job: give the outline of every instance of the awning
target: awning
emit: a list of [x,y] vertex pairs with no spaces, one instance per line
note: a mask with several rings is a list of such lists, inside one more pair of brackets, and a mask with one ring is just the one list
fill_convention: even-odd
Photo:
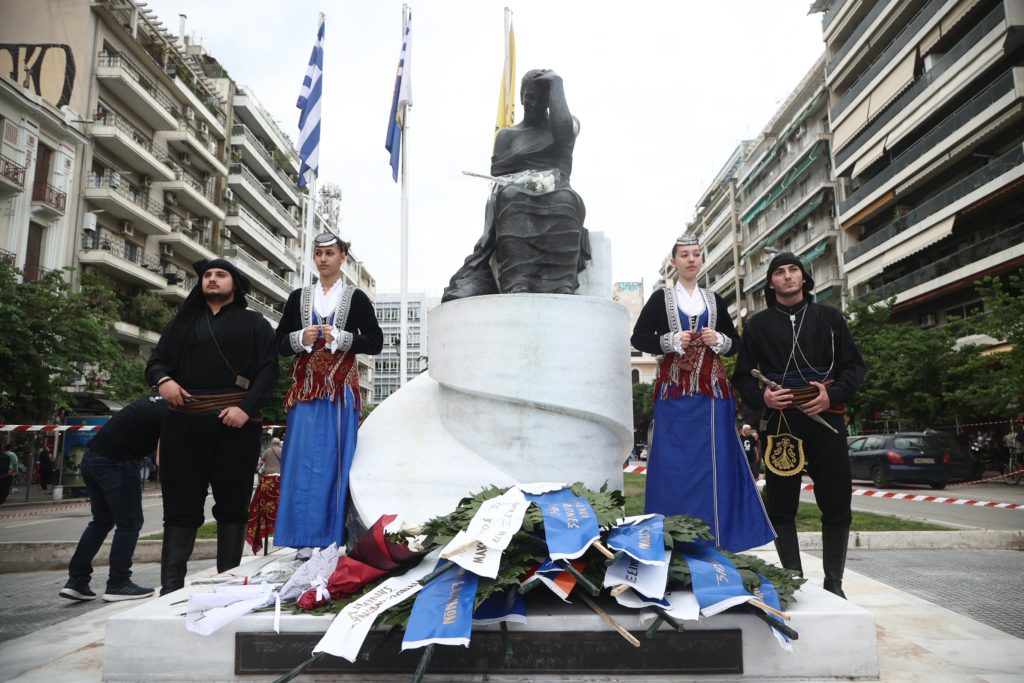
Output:
[[798,258],[805,264],[809,264],[821,256],[827,251],[829,244],[828,240],[824,239],[816,246],[807,252],[798,255]]
[[833,151],[839,151],[853,139],[868,123],[868,114],[870,103],[870,98],[866,98],[845,117],[841,123],[835,125],[833,132]]
[[820,292],[816,292],[814,295],[815,302],[820,303],[825,301],[831,298],[835,293],[836,287],[833,285]]
[[793,183],[801,177],[811,166],[818,156],[826,142],[822,141],[815,145],[797,164],[793,166],[777,184],[773,186],[761,200],[741,218],[741,223],[748,224],[786,192]]
[[796,213],[769,233],[768,235],[754,243],[754,245],[744,250],[741,260],[745,260],[751,255],[765,246],[771,245],[797,224],[803,220],[822,204],[826,194],[826,190],[821,190]]
[[761,174],[777,154],[780,148],[790,139],[816,108],[825,96],[825,91],[821,90],[812,100],[776,141],[765,155],[759,162],[757,168],[745,178],[742,184],[738,187],[737,192],[741,193],[759,178]]
[[864,170],[882,157],[885,151],[886,140],[888,136],[886,135],[876,144],[863,153],[854,164],[851,177],[855,178],[861,174]]
[[956,217],[955,213],[893,248],[883,252],[876,258],[865,261],[862,266],[847,271],[848,286],[851,288],[880,274],[888,267],[935,243],[951,234]]
[[875,117],[904,90],[913,83],[917,58],[917,53],[916,49],[908,53],[886,77],[872,90],[868,99],[870,103],[867,117],[869,121]]

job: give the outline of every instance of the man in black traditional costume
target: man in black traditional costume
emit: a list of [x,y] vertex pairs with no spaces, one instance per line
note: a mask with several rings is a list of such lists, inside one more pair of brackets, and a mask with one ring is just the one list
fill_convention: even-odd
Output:
[[262,407],[272,398],[277,383],[278,365],[274,331],[261,314],[247,308],[248,281],[229,261],[218,259],[194,265],[200,280],[163,333],[147,364],[146,377],[168,404],[169,412],[161,432],[160,461],[164,508],[164,535],[161,560],[161,596],[182,587],[198,528],[203,524],[207,486],[211,487],[214,498],[213,514],[217,522],[217,568],[220,573],[240,564],[251,492],[259,453]]
[[[775,543],[783,567],[802,571],[795,521],[804,464],[814,484],[814,494],[822,516],[824,588],[844,598],[842,584],[851,519],[851,480],[844,418],[846,402],[852,399],[863,381],[866,367],[839,310],[812,302],[814,282],[799,259],[789,252],[776,255],[769,265],[764,289],[768,308],[752,316],[746,323],[732,380],[747,407],[763,409],[760,432],[767,437],[761,453],[766,467],[766,508],[777,535]],[[750,371],[759,370],[775,385],[761,389]]]
[[484,234],[445,290],[443,301],[487,294],[504,293],[545,293],[574,294],[579,285],[578,276],[590,254],[589,240],[583,224],[585,213],[583,201],[570,186],[573,150],[580,123],[569,111],[561,77],[550,69],[528,71],[522,79],[521,96],[525,119],[515,126],[501,129],[496,133],[490,174],[499,178],[486,205]]

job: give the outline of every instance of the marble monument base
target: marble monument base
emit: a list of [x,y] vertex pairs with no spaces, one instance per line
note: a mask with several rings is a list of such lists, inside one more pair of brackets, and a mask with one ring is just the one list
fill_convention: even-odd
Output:
[[[772,680],[878,678],[875,618],[870,613],[815,586],[804,585],[790,611],[790,626],[800,633],[791,653],[781,649],[765,623],[750,614],[726,613],[697,622],[684,622],[687,634],[677,634],[664,624],[651,642],[644,639],[648,624],[641,624],[637,612],[619,607],[605,597],[599,603],[643,644],[637,651],[580,601],[567,605],[536,589],[528,595],[529,623],[508,626],[514,654],[507,664],[498,625],[477,628],[470,649],[437,646],[437,661],[428,668],[427,680],[520,680],[592,681],[608,677],[644,679],[712,674],[738,680]],[[104,681],[271,681],[306,658],[334,617],[282,614],[280,635],[273,632],[273,612],[251,613],[207,637],[186,631],[184,615],[188,594],[210,588],[199,585],[150,601],[109,618],[105,642],[103,677]],[[358,670],[340,659],[327,658],[321,667],[308,672],[299,680],[407,681],[421,651],[417,650],[396,656],[400,633],[378,650],[378,654]],[[240,571],[251,574],[269,558],[251,558]],[[383,633],[374,633],[362,650],[366,653]]]

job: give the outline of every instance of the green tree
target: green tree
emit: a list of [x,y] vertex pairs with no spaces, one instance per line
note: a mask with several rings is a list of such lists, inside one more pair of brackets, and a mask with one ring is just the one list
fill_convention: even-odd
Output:
[[638,383],[632,385],[632,399],[634,434],[635,442],[639,443],[646,442],[647,431],[654,417],[654,383]]
[[1000,278],[989,277],[975,284],[983,299],[985,310],[968,321],[976,329],[1004,343],[997,348],[999,352],[986,355],[998,378],[993,387],[1001,396],[995,402],[1003,401],[1000,409],[990,414],[1003,414],[1007,405],[1015,406],[1017,411],[1024,408],[1024,269],[1020,268]]
[[0,412],[7,422],[49,421],[59,408],[68,408],[72,398],[62,388],[84,380],[87,391],[99,388],[106,378],[106,371],[123,353],[111,331],[117,316],[116,298],[107,290],[85,281],[80,292],[73,291],[61,272],[49,272],[39,282],[19,282],[19,273],[10,262],[0,260],[0,318],[4,323],[0,328]]

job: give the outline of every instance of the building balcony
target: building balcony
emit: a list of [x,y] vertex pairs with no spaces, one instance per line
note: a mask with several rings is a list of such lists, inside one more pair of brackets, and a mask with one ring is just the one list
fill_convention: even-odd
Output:
[[233,241],[244,241],[261,257],[266,258],[277,266],[289,271],[294,271],[298,269],[299,261],[288,249],[284,238],[276,235],[261,223],[260,219],[241,205],[233,205],[229,208],[225,224],[236,237]]
[[87,180],[87,186],[84,193],[85,198],[109,214],[124,221],[129,221],[133,228],[146,235],[166,235],[172,230],[162,217],[164,207],[161,203],[150,198],[148,188],[135,189],[116,172],[102,174],[90,173]]
[[9,197],[24,191],[25,175],[26,168],[17,162],[5,156],[0,155],[0,198]]
[[293,288],[288,281],[273,272],[267,262],[262,262],[236,245],[224,249],[224,257],[229,259],[245,275],[250,279],[253,285],[263,291],[276,302],[283,303],[287,300]]
[[298,157],[294,150],[295,146],[290,137],[284,133],[262,105],[251,93],[247,87],[241,85],[236,89],[233,104],[236,116],[234,120],[243,122],[254,134],[264,139],[273,141],[278,148],[287,155],[287,166],[292,173],[297,173],[299,165]]
[[95,232],[88,235],[83,242],[79,256],[79,261],[103,271],[115,279],[135,286],[149,289],[162,290],[167,287],[167,279],[161,274],[163,270],[157,258],[145,254],[142,248],[105,232]]
[[261,218],[282,231],[290,238],[298,238],[298,222],[272,193],[250,170],[240,163],[232,163],[229,168],[228,182],[232,189],[260,214]]
[[825,188],[815,193],[807,195],[798,202],[794,202],[792,209],[784,216],[778,216],[784,220],[770,223],[770,227],[757,235],[752,235],[752,244],[742,251],[742,259],[746,259],[759,250],[772,245],[787,234],[791,230],[806,219],[824,203],[831,195]]
[[[188,104],[182,110],[187,120],[204,122],[215,137],[222,140],[225,138],[226,115],[221,109],[222,103],[219,96],[214,93],[207,94],[199,91],[197,87],[184,80],[175,73],[172,79],[180,94]],[[187,114],[190,109],[192,114]]]
[[725,259],[732,263],[732,249],[734,242],[731,236],[727,236],[716,246],[709,252],[705,260],[705,268],[711,270],[720,260]]
[[884,199],[894,186],[901,185],[904,193],[913,189],[914,183],[907,182],[940,157],[949,157],[960,144],[969,139],[976,140],[980,137],[990,137],[1003,128],[1011,126],[1020,118],[1020,111],[1006,113],[1014,105],[1024,98],[1024,67],[1013,67],[998,76],[984,89],[936,125],[890,161],[887,166],[862,184],[846,198],[840,209],[840,219],[844,229],[856,224],[855,218],[866,215],[864,210],[877,205],[879,199]]
[[98,56],[96,76],[102,84],[113,92],[149,125],[155,130],[176,130],[177,122],[173,114],[175,103],[166,95],[130,61],[123,54],[101,51]]
[[884,11],[893,7],[893,3],[883,2],[878,2],[858,24],[846,39],[843,44],[831,59],[826,63],[826,74],[832,74],[840,63],[852,52],[854,47],[858,45],[861,39],[870,27],[874,26],[880,14]]
[[168,277],[166,286],[157,293],[163,297],[172,305],[177,305],[183,302],[199,280],[195,275],[186,275],[173,278],[174,282]]
[[123,321],[116,321],[114,324],[115,335],[119,341],[140,346],[149,347],[155,346],[159,342],[160,336],[160,332],[144,329],[135,324]]
[[732,288],[736,280],[736,267],[730,267],[729,269],[713,278],[709,286],[712,291],[725,298],[725,293]]
[[190,173],[180,169],[175,172],[175,181],[154,183],[164,194],[164,203],[169,206],[181,206],[196,215],[203,216],[220,221],[224,221],[225,213],[218,207],[218,200],[214,193],[213,188],[214,183],[210,180],[201,180]]
[[895,296],[897,309],[931,297],[968,286],[984,275],[995,274],[1024,263],[1024,222],[970,245],[949,256],[931,262],[909,274],[862,293],[856,298],[865,302],[884,301]]
[[32,214],[51,219],[58,218],[64,215],[66,207],[67,194],[48,183],[37,183],[32,186]]
[[249,307],[263,315],[275,329],[282,317],[282,313],[267,302],[259,297],[255,292],[250,292],[245,296]]
[[123,117],[113,112],[102,111],[95,114],[90,133],[96,144],[108,150],[117,158],[125,163],[133,170],[148,176],[154,180],[173,180],[173,169],[168,165],[166,155],[154,147],[152,139],[146,135]]
[[[1005,6],[1000,3],[936,61],[882,111],[876,115],[867,112],[857,120],[852,120],[837,127],[834,143],[834,171],[837,176],[857,176],[867,167],[882,157],[886,146],[892,147],[931,113],[942,107],[1013,47],[1006,37],[1013,27],[1008,23]],[[871,114],[870,122],[865,118]]]
[[757,194],[751,195],[759,200],[749,203],[746,211],[740,219],[743,224],[749,224],[761,214],[767,211],[781,197],[789,193],[794,184],[806,175],[820,158],[827,156],[828,148],[826,136],[818,136],[815,143],[804,153],[798,157],[780,173],[777,180],[766,190],[757,189]]
[[199,221],[187,220],[174,216],[168,219],[171,229],[171,233],[159,239],[163,253],[165,247],[173,252],[173,256],[178,256],[192,263],[199,260],[212,260],[216,258],[211,237],[212,228],[209,224],[204,228],[199,225]]
[[298,189],[294,181],[284,174],[277,159],[244,124],[235,124],[232,128],[231,146],[241,152],[241,158],[247,168],[260,170],[260,175],[270,180],[278,191],[291,203],[297,205],[300,200]]
[[194,122],[182,118],[178,130],[158,133],[158,137],[166,141],[168,148],[179,163],[195,165],[206,173],[222,177],[227,175],[227,168],[218,156],[218,144],[210,137],[208,124],[204,122],[197,127]]

